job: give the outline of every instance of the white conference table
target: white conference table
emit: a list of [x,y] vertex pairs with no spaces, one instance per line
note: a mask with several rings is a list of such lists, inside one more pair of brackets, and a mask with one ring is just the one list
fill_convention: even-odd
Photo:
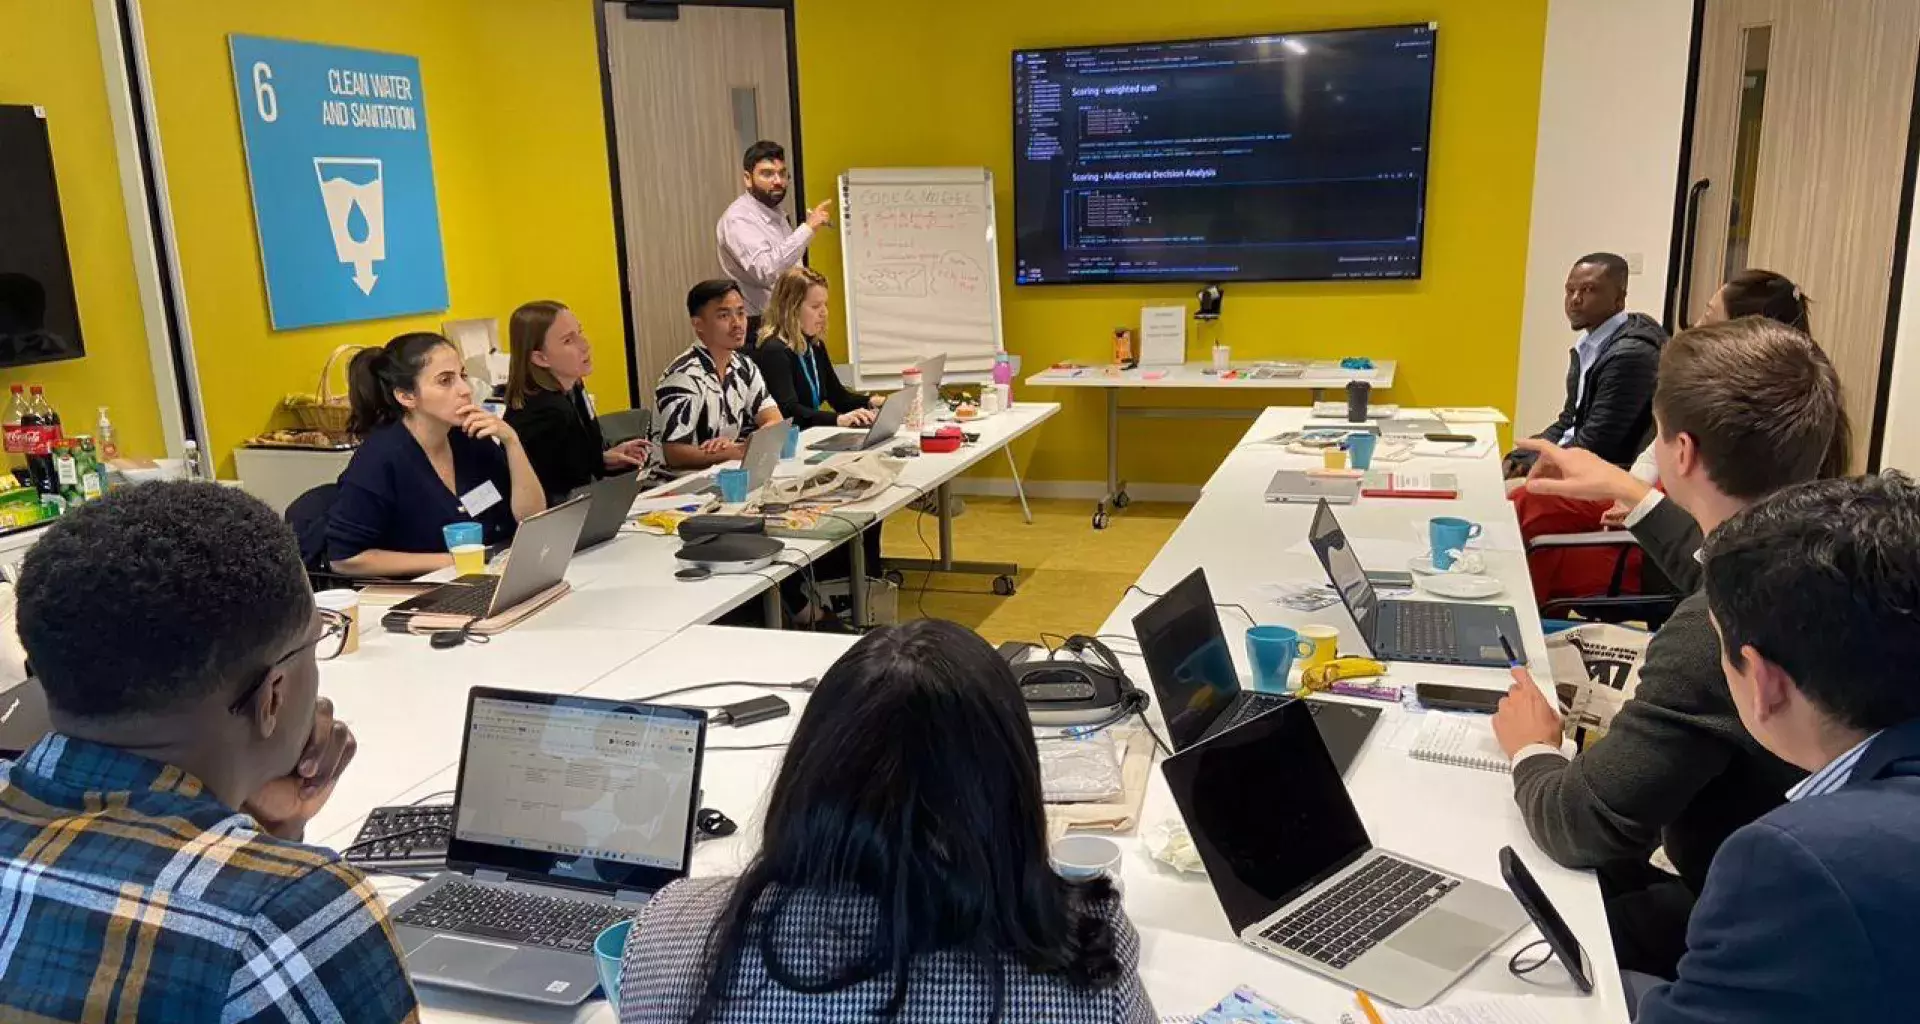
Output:
[[[1104,529],[1110,508],[1125,508],[1130,502],[1119,468],[1119,421],[1121,417],[1163,418],[1242,419],[1258,416],[1254,410],[1239,408],[1176,407],[1120,404],[1122,390],[1193,390],[1231,392],[1310,391],[1316,401],[1325,389],[1341,388],[1354,381],[1366,382],[1376,391],[1392,387],[1398,366],[1395,360],[1376,361],[1372,369],[1350,370],[1342,368],[1338,361],[1290,359],[1230,362],[1231,379],[1215,371],[1211,363],[1191,362],[1167,366],[1143,366],[1125,371],[1117,366],[1050,368],[1026,378],[1026,386],[1101,389],[1105,395],[1106,457],[1106,490],[1094,513],[1093,528]],[[1304,369],[1297,376],[1252,376],[1254,371],[1277,364],[1298,365]]]
[[[322,665],[322,694],[334,700],[337,714],[353,726],[359,746],[355,761],[323,813],[309,827],[309,838],[337,847],[351,839],[367,809],[393,803],[423,777],[456,763],[468,687],[478,684],[573,693],[675,633],[716,619],[761,593],[778,600],[774,583],[840,545],[845,539],[786,538],[782,543],[794,556],[768,568],[765,575],[722,575],[691,583],[674,580],[678,538],[631,532],[573,559],[566,574],[572,592],[489,642],[435,651],[426,637],[388,633],[377,626],[382,608],[364,607],[362,648]],[[923,455],[907,460],[895,488],[846,509],[875,515],[873,528],[922,494],[937,493],[951,480],[1059,412],[1056,403],[1025,403],[969,426],[981,439],[952,453]],[[803,434],[804,442],[832,430]]]
[[[1496,855],[1503,845],[1517,850],[1586,948],[1596,985],[1595,995],[1582,997],[1555,964],[1525,981],[1510,976],[1505,965],[1511,952],[1538,937],[1530,927],[1481,964],[1440,1001],[1456,1003],[1490,995],[1534,993],[1546,998],[1545,1015],[1555,1021],[1614,1022],[1626,1020],[1626,1006],[1596,881],[1590,872],[1560,868],[1539,852],[1527,832],[1505,774],[1417,761],[1405,753],[1417,713],[1390,705],[1348,775],[1347,785],[1375,844],[1497,886],[1502,884]],[[1139,580],[1139,587],[1160,594],[1196,568],[1204,568],[1216,602],[1241,604],[1261,623],[1334,625],[1344,654],[1365,651],[1351,618],[1339,604],[1304,613],[1279,604],[1276,583],[1326,583],[1324,570],[1304,542],[1315,506],[1266,504],[1263,493],[1275,471],[1312,468],[1319,460],[1259,442],[1305,423],[1308,409],[1268,408],[1210,480],[1200,499]],[[1417,458],[1391,468],[1415,473],[1450,472],[1459,476],[1461,497],[1449,501],[1369,498],[1334,511],[1369,569],[1406,569],[1401,550],[1415,548],[1427,517],[1461,515],[1487,527],[1480,546],[1489,573],[1505,583],[1506,593],[1489,601],[1514,606],[1532,673],[1553,700],[1544,643],[1513,513],[1500,477],[1496,444],[1481,459]],[[1195,938],[1219,942],[1220,948],[1183,968],[1202,998],[1244,982],[1316,1021],[1334,1021],[1352,1006],[1348,990],[1232,943],[1228,922],[1204,884],[1161,869],[1136,847],[1126,860],[1127,906],[1137,924],[1180,936],[1179,949]],[[1510,681],[1505,669],[1392,665],[1384,681],[1450,683],[1504,692]],[[1148,826],[1178,813],[1158,771],[1152,774],[1141,820]],[[1130,591],[1101,628],[1102,633],[1132,637],[1131,619],[1152,600]],[[1230,607],[1219,614],[1242,679],[1250,677],[1242,636],[1247,623]],[[1138,685],[1149,679],[1134,645],[1117,640],[1115,650]],[[1491,425],[1456,429],[1491,439]],[[1193,1012],[1181,1005],[1158,1007],[1163,1012]]]
[[[639,629],[675,632],[693,625],[711,623],[760,594],[769,599],[769,624],[777,624],[777,592],[774,585],[850,539],[782,538],[786,551],[764,574],[720,574],[689,583],[674,579],[679,538],[634,531],[573,559],[566,578],[575,591],[513,631],[559,629]],[[923,495],[939,495],[941,508],[951,481],[1059,413],[1058,403],[1017,403],[1012,409],[965,425],[980,438],[952,453],[923,454],[907,459],[895,485],[870,499],[836,510],[874,516],[873,528]],[[810,443],[837,431],[833,428],[814,428],[803,433],[797,458],[781,462],[775,476],[799,472]],[[953,564],[950,523],[942,518],[938,558]],[[860,544],[851,544],[855,570],[863,570],[864,552]]]
[[[1627,1018],[1603,910],[1592,874],[1559,868],[1536,851],[1525,831],[1505,775],[1415,761],[1404,754],[1403,710],[1390,707],[1348,777],[1347,785],[1376,844],[1498,886],[1496,851],[1507,844],[1519,851],[1586,947],[1598,991],[1583,998],[1552,964],[1526,982],[1506,973],[1506,956],[1535,937],[1525,930],[1441,998],[1446,1004],[1493,995],[1536,993],[1551,1021],[1615,1023]],[[1256,443],[1304,419],[1303,409],[1273,409],[1262,415],[1139,582],[1156,593],[1197,566],[1206,567],[1217,600],[1241,603],[1261,622],[1327,622],[1341,627],[1343,651],[1357,649],[1358,636],[1338,606],[1303,615],[1275,602],[1269,584],[1289,580],[1324,581],[1317,559],[1289,548],[1306,533],[1310,506],[1268,506],[1260,498],[1273,471],[1310,465],[1312,460]],[[1141,973],[1161,1015],[1199,1013],[1237,985],[1246,984],[1313,1021],[1332,1024],[1352,1008],[1348,990],[1237,944],[1205,880],[1176,873],[1151,860],[1135,834],[1119,838],[1126,853],[1121,870],[1128,913],[1142,936]],[[627,642],[639,650],[601,671],[627,650],[599,652],[564,667],[585,682],[562,691],[633,700],[695,683],[743,680],[785,683],[820,674],[855,638],[695,625],[667,637],[635,629]],[[783,750],[718,750],[780,742],[789,735],[806,701],[803,694],[781,691],[794,714],[741,729],[711,730],[701,804],[723,810],[741,826],[734,837],[697,844],[692,872],[704,876],[738,873],[756,849],[761,817]],[[1527,592],[1524,555],[1504,548],[1511,516],[1493,453],[1479,460],[1425,459],[1402,464],[1410,472],[1451,471],[1461,477],[1462,497],[1448,502],[1369,499],[1339,512],[1363,559],[1368,539],[1396,541],[1431,514],[1461,514],[1489,525],[1488,567],[1517,599]],[[365,787],[337,793],[329,810],[332,832],[312,830],[314,841],[343,844],[370,807],[430,798],[455,786],[458,728],[465,686],[516,670],[513,665],[461,679],[418,707],[424,723],[428,703],[440,703],[452,739],[423,742],[418,729],[388,762],[388,778],[412,781],[373,799]],[[421,994],[429,1020],[612,1020],[606,1002],[595,1000],[570,1015],[423,988]],[[1507,675],[1501,670],[1394,666],[1391,681],[1437,681],[1504,689]],[[1536,676],[1548,685],[1543,642],[1533,610],[1521,599],[1513,601]],[[1178,817],[1161,775],[1154,771],[1140,819],[1142,829]],[[704,691],[675,701],[712,706],[769,692],[745,687]],[[1131,635],[1130,619],[1148,600],[1129,593],[1101,632]],[[1122,641],[1121,658],[1138,684],[1147,685],[1145,667]],[[381,892],[394,899],[413,883],[382,879]],[[1237,613],[1225,611],[1222,626],[1238,631]],[[1233,643],[1236,665],[1246,674],[1242,644]],[[538,655],[531,644],[514,657]],[[338,671],[322,678],[330,691]]]

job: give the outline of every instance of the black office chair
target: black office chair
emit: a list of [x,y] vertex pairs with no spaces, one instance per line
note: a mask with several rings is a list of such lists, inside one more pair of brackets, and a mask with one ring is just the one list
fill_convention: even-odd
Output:
[[[1544,619],[1578,619],[1618,624],[1643,623],[1650,630],[1657,630],[1670,618],[1683,595],[1654,559],[1641,546],[1632,533],[1620,529],[1587,533],[1548,535],[1534,538],[1527,543],[1528,553],[1551,548],[1601,548],[1616,553],[1608,585],[1603,593],[1559,598],[1539,603],[1539,614]],[[1624,582],[1629,566],[1638,562],[1641,584],[1638,592],[1626,592]]]
[[605,413],[597,418],[605,442],[610,445],[616,445],[632,439],[650,436],[651,411],[644,408]]
[[314,591],[352,586],[354,580],[330,570],[326,556],[328,519],[338,493],[338,484],[328,483],[311,488],[287,506],[283,517],[296,535],[303,565]]

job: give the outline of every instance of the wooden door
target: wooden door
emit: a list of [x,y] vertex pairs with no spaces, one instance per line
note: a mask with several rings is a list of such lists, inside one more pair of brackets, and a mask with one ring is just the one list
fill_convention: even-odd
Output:
[[687,289],[700,280],[722,276],[714,230],[723,210],[741,193],[740,160],[749,144],[764,137],[786,146],[793,171],[792,118],[785,11],[774,9],[681,4],[676,20],[628,20],[624,3],[606,3],[609,60],[628,257],[626,271],[634,306],[632,363],[639,378],[642,403],[651,408],[654,389],[666,365],[693,341],[684,305]]
[[1812,333],[1832,359],[1845,386],[1856,446],[1854,469],[1864,469],[1878,381],[1920,42],[1920,3],[1904,0],[1707,0],[1702,36],[1690,178],[1709,182],[1699,199],[1683,324],[1697,322],[1712,294],[1731,272],[1753,266],[1788,275],[1812,300]]

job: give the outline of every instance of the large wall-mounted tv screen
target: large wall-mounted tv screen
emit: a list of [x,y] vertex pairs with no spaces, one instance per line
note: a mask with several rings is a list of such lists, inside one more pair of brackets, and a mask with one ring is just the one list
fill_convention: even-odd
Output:
[[46,122],[38,107],[0,104],[0,367],[78,358],[84,353]]
[[1246,37],[1020,51],[1014,53],[1016,284],[1061,284],[1117,282],[1418,278],[1421,266],[1436,39],[1435,25],[1420,24]]

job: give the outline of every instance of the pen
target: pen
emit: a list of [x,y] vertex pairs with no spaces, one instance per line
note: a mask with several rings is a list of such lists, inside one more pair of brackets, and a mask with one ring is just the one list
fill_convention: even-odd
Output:
[[1496,630],[1496,634],[1503,652],[1508,660],[1510,669],[1517,669],[1521,667],[1521,662],[1518,658],[1514,649],[1502,631]]
[[1362,990],[1356,990],[1356,997],[1360,1008],[1370,1024],[1384,1024],[1382,1019],[1373,1002],[1366,992]]

